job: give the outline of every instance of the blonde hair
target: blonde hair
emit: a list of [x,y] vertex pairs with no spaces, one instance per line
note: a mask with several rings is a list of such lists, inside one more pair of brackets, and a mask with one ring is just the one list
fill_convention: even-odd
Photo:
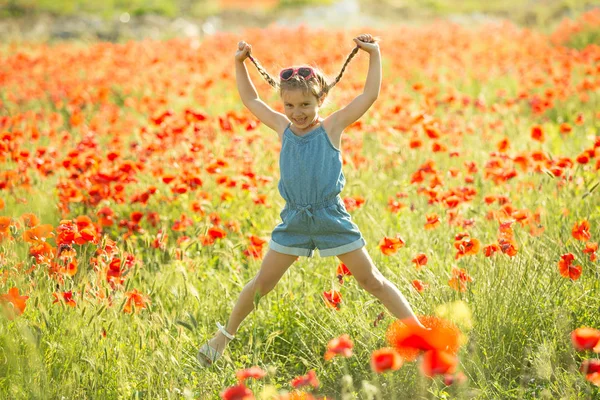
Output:
[[284,91],[289,90],[300,89],[306,92],[312,93],[318,100],[324,99],[332,88],[339,82],[346,68],[350,61],[357,53],[359,49],[356,46],[348,56],[341,70],[334,80],[330,83],[328,83],[325,75],[319,68],[311,67],[315,73],[315,77],[308,80],[308,81],[297,75],[292,76],[289,80],[283,81],[276,81],[253,56],[249,56],[250,60],[252,61],[263,78],[274,88],[280,91],[280,95]]

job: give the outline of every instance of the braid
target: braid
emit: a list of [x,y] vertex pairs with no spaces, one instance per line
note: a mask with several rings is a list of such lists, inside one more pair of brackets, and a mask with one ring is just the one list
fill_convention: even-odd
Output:
[[273,88],[278,89],[279,85],[269,74],[253,57],[249,55],[250,60],[254,63],[259,72],[263,77]]
[[346,68],[350,61],[357,53],[360,47],[356,46],[349,55],[346,60],[340,72],[333,82],[331,84],[327,85],[326,92],[329,92],[340,80]]

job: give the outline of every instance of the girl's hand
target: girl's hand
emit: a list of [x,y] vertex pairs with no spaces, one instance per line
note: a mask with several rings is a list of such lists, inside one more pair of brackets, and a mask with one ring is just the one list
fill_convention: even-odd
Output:
[[362,34],[353,39],[359,48],[365,51],[370,54],[374,52],[379,50],[379,46],[377,42],[380,39],[372,37],[370,34]]
[[243,41],[238,42],[238,49],[236,53],[235,54],[235,60],[243,62],[251,53],[251,45],[250,45]]

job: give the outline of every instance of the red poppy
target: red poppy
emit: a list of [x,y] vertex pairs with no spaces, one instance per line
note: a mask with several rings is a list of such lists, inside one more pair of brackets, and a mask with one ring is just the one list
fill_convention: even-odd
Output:
[[588,221],[586,220],[582,220],[574,225],[572,229],[572,236],[577,240],[583,241],[590,240],[591,236],[590,231],[590,225]]
[[568,253],[561,256],[561,260],[559,260],[558,265],[560,273],[563,277],[568,278],[572,280],[578,280],[582,272],[582,267],[579,265],[571,265],[574,260],[574,254]]
[[464,256],[477,254],[480,248],[480,243],[478,239],[472,238],[466,238],[454,243],[454,247],[458,250],[455,259],[458,259]]
[[386,340],[389,345],[395,348],[406,361],[414,361],[421,351],[436,350],[442,350],[453,354],[457,353],[459,346],[459,338],[460,332],[457,326],[452,322],[433,316],[419,316],[418,319],[429,330],[421,328],[413,323],[406,323],[400,320],[396,320],[389,325],[386,331]]
[[316,374],[314,370],[309,370],[307,374],[303,376],[295,377],[290,383],[293,388],[299,388],[305,386],[310,386],[314,388],[318,388],[319,384]]
[[399,353],[394,348],[386,347],[373,351],[371,355],[371,359],[370,364],[373,371],[377,373],[382,373],[388,371],[394,371],[399,369],[403,365],[403,360]]
[[337,355],[344,357],[348,357],[352,356],[353,343],[348,334],[344,334],[335,339],[330,340],[327,345],[327,350],[324,355],[324,359],[327,361],[330,360]]
[[441,221],[440,223],[439,217],[438,215],[434,213],[435,214],[427,214],[426,217],[427,223],[426,221],[425,226],[424,226],[426,230],[430,230],[435,228],[440,225]]
[[254,396],[251,390],[246,387],[242,382],[240,384],[230,387],[221,392],[220,395],[222,400],[254,400]]
[[53,297],[55,297],[55,299],[53,302],[53,304],[60,302],[62,300],[64,301],[66,305],[73,307],[77,306],[76,305],[76,303],[73,298],[73,294],[70,290],[69,292],[65,292],[53,293]]
[[246,369],[236,371],[236,376],[239,382],[243,382],[247,379],[250,378],[257,379],[261,379],[267,375],[266,371],[262,370],[261,368],[257,366],[253,366],[253,367]]
[[[9,319],[13,319],[15,315],[17,316],[22,314],[24,311],[26,306],[26,302],[29,296],[21,296],[19,293],[19,288],[13,287],[9,289],[7,294],[0,295],[0,301],[6,314]],[[12,306],[7,306],[9,302]]]
[[429,288],[429,284],[424,282],[420,280],[413,280],[412,283],[413,287],[419,292],[421,292]]
[[326,301],[326,304],[330,307],[339,310],[342,299],[341,293],[333,289],[332,290],[324,292],[323,291],[323,295]]
[[571,332],[571,339],[572,343],[576,350],[580,351],[591,350],[595,348],[599,344],[600,340],[600,330],[592,328],[586,327],[582,327],[576,329]]
[[448,284],[455,290],[462,292],[466,291],[466,282],[472,282],[472,278],[467,272],[467,271],[461,268],[453,267],[451,272],[453,277],[449,280]]
[[398,250],[403,247],[405,243],[399,235],[394,238],[384,237],[379,243],[379,247],[381,251],[384,255],[391,255],[395,254]]
[[420,370],[425,376],[432,377],[439,374],[453,374],[455,371],[458,363],[458,359],[456,355],[442,350],[433,349],[428,351],[424,354],[420,364]]
[[421,268],[422,266],[427,265],[428,259],[425,253],[418,253],[412,260],[412,261],[417,269],[417,270]]
[[583,253],[589,253],[590,261],[595,261],[597,257],[596,254],[597,249],[598,251],[598,243],[596,242],[587,242],[585,248],[583,249]]
[[125,295],[127,298],[123,311],[130,314],[133,310],[132,305],[135,305],[136,312],[142,310],[140,309],[146,308],[149,301],[146,296],[142,294],[136,289],[126,293]]
[[490,257],[495,253],[499,251],[500,251],[500,247],[498,244],[494,243],[490,245],[484,247],[484,253],[485,257]]
[[542,142],[544,141],[544,132],[541,126],[539,125],[534,125],[531,129],[531,137],[532,139],[537,141]]

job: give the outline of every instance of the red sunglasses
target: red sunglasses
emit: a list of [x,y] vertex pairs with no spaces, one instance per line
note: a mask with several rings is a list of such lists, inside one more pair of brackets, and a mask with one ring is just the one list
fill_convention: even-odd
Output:
[[292,78],[296,74],[303,78],[304,80],[308,80],[315,76],[314,70],[310,67],[301,67],[297,68],[288,68],[281,70],[280,75],[280,80],[286,81]]

